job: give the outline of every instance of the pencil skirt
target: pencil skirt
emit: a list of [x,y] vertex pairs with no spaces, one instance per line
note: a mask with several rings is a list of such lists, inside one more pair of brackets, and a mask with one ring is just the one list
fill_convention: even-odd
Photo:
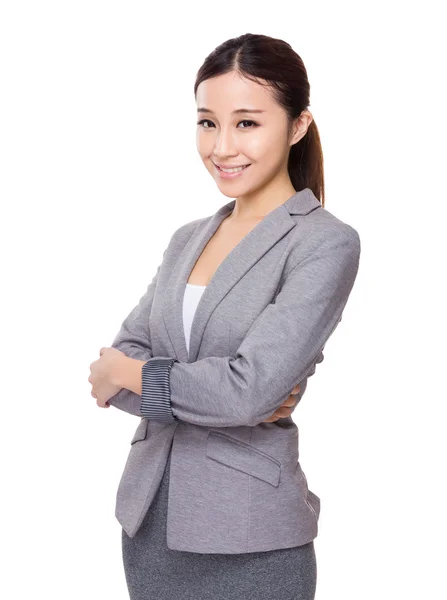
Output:
[[131,539],[122,528],[122,553],[125,574],[130,600],[315,600],[317,573],[316,555],[313,541],[296,547],[267,551],[236,554],[205,554],[172,550],[167,547],[166,540],[167,505],[171,456],[170,452],[159,488],[138,532]]

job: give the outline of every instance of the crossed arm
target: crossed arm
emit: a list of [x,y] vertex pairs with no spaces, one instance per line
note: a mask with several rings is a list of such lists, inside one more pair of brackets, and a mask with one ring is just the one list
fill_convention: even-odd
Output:
[[296,383],[313,373],[323,348],[340,321],[358,271],[360,254],[360,241],[357,231],[348,225],[319,243],[318,250],[295,265],[290,272],[274,303],[268,305],[254,322],[238,349],[235,357],[207,357],[192,363],[182,363],[171,357],[152,357],[147,317],[156,283],[156,275],[137,306],[126,319],[112,345],[138,361],[123,379],[125,386],[109,403],[129,412],[154,420],[171,421],[178,419],[198,425],[212,427],[253,426],[265,420],[287,399]]

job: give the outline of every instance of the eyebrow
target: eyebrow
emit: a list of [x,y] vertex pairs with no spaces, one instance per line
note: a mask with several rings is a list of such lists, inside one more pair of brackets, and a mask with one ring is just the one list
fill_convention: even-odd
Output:
[[[233,111],[232,110],[232,114],[247,113],[262,113],[266,111],[259,109],[253,109],[241,108]],[[203,107],[197,109],[198,114],[199,113],[203,113],[214,114],[212,113],[214,112],[207,108]]]

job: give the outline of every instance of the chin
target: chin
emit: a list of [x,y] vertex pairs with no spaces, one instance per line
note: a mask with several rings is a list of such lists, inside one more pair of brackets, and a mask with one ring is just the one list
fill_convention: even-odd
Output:
[[237,194],[226,192],[223,190],[218,186],[219,187],[219,191],[223,194],[222,195],[227,197],[228,198],[232,199],[236,198],[239,194]]

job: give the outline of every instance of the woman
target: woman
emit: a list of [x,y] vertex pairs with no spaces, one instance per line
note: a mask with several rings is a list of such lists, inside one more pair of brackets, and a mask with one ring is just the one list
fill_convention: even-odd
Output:
[[174,233],[155,276],[143,297],[124,322],[111,347],[100,349],[100,359],[91,364],[92,393],[100,407],[112,405],[141,417],[117,494],[116,516],[122,525],[122,547],[125,572],[131,600],[200,599],[312,600],[315,596],[317,571],[314,544],[321,499],[308,489],[306,478],[298,461],[298,429],[289,415],[305,391],[308,378],[323,359],[323,347],[337,326],[354,283],[359,265],[360,243],[356,230],[324,209],[323,160],[317,127],[309,110],[309,84],[303,62],[286,42],[261,35],[247,34],[223,43],[208,56],[197,75],[195,90],[198,112],[197,145],[201,158],[224,196],[237,198],[220,208],[213,216],[188,223]]

